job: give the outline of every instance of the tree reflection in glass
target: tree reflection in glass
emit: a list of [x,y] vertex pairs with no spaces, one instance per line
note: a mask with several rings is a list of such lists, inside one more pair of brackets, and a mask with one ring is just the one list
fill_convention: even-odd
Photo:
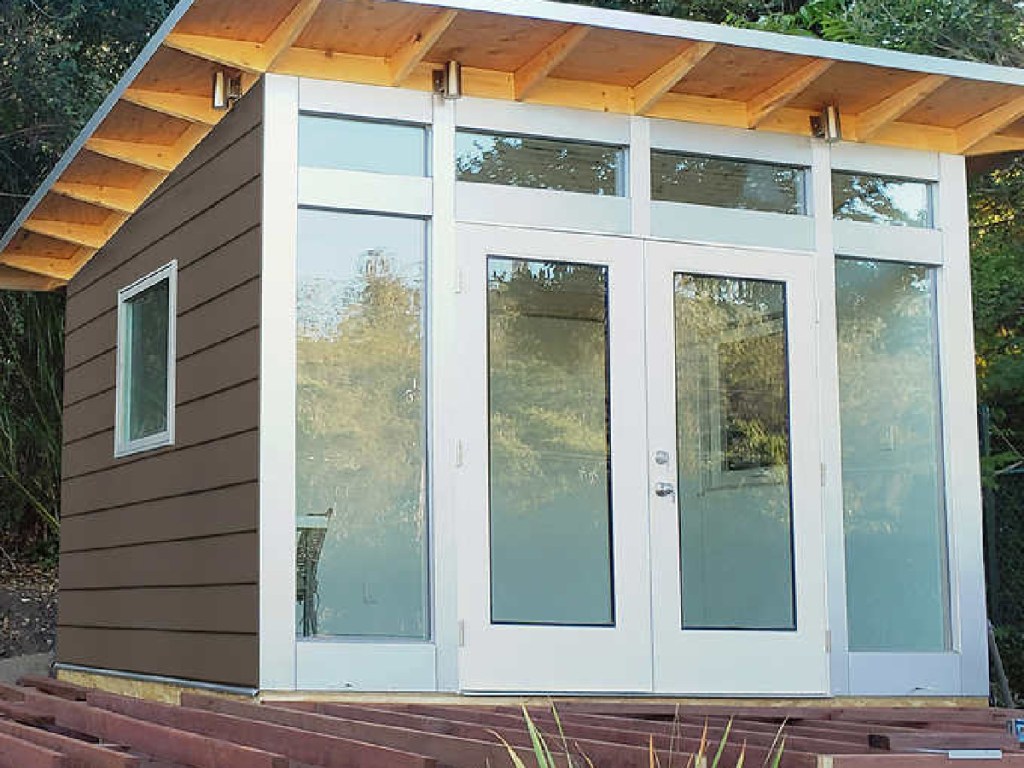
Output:
[[427,607],[427,497],[424,443],[423,350],[423,300],[426,224],[422,220],[302,209],[299,214],[297,304],[297,512],[299,533],[297,631],[301,634],[378,636],[424,638],[429,634]]
[[493,257],[489,259],[490,528],[492,620],[497,623],[613,625],[610,488],[607,267]]
[[923,181],[837,171],[832,172],[832,193],[835,218],[879,224],[916,227],[930,227],[932,223],[931,196],[931,185]]
[[538,137],[489,134],[470,131],[458,131],[456,138],[456,177],[460,181],[605,195],[625,196],[625,151],[621,147]]
[[795,629],[795,618],[791,522],[789,412],[785,286],[778,282],[677,274],[674,283],[677,422],[683,628]]
[[856,651],[940,651],[949,647],[948,589],[937,331],[935,319],[934,269],[922,266],[868,260],[838,259],[836,274],[847,596],[850,648]]

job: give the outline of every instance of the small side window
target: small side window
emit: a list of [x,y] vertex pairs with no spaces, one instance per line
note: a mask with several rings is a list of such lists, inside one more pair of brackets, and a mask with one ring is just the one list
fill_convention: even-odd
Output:
[[118,292],[118,328],[116,402],[115,455],[119,457],[172,444],[174,437],[176,287],[178,262],[174,261]]

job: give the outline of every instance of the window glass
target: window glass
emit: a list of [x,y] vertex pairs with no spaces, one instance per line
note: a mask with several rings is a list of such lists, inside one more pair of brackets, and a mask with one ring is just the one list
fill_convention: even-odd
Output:
[[494,623],[604,625],[613,624],[610,479],[607,267],[490,257],[488,262],[491,610]]
[[881,224],[916,227],[932,227],[931,192],[932,185],[928,182],[840,171],[832,171],[832,190],[834,214],[835,218]]
[[922,266],[843,258],[836,263],[842,459],[848,623],[851,651],[938,652],[949,648],[947,563],[934,269]]
[[128,386],[127,407],[127,435],[129,440],[136,440],[164,432],[168,426],[168,365],[169,279],[164,279],[126,301],[127,339],[126,368]]
[[795,630],[788,366],[785,284],[778,282],[676,273],[674,285],[676,397],[682,613],[681,626],[685,629],[734,629]]
[[170,444],[173,440],[173,410],[174,374],[173,347],[175,314],[176,262],[171,263],[118,292],[118,368],[116,386],[117,418],[115,428],[115,455],[121,456]]
[[401,175],[427,176],[427,130],[423,126],[306,114],[299,117],[299,167],[307,167]]
[[424,285],[427,226],[421,219],[300,209],[298,219],[296,449],[297,570],[296,627],[299,636],[331,635],[426,638],[429,632],[427,562],[428,548],[427,469],[425,448],[424,371]]
[[625,150],[620,147],[547,138],[458,131],[456,139],[456,173],[458,181],[463,181],[616,196],[625,196]]
[[654,149],[651,158],[652,200],[791,214],[803,214],[807,212],[805,190],[806,168],[705,156]]

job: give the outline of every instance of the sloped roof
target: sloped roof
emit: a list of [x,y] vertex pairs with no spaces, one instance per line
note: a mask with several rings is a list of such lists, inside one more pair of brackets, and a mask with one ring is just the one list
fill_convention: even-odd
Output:
[[437,64],[454,59],[463,64],[465,94],[803,135],[809,134],[809,117],[828,103],[838,106],[848,140],[969,155],[1024,150],[1024,70],[915,55],[799,37],[536,0],[182,0],[0,240],[0,287],[51,289],[69,281],[225,114],[211,107],[211,81],[216,69],[237,69],[247,90],[263,72],[271,72],[427,90]]

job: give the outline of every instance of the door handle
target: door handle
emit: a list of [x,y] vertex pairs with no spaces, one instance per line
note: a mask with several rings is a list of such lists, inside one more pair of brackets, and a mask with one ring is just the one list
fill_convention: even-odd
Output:
[[655,495],[662,498],[675,496],[675,486],[671,483],[663,482],[659,482],[654,485]]

